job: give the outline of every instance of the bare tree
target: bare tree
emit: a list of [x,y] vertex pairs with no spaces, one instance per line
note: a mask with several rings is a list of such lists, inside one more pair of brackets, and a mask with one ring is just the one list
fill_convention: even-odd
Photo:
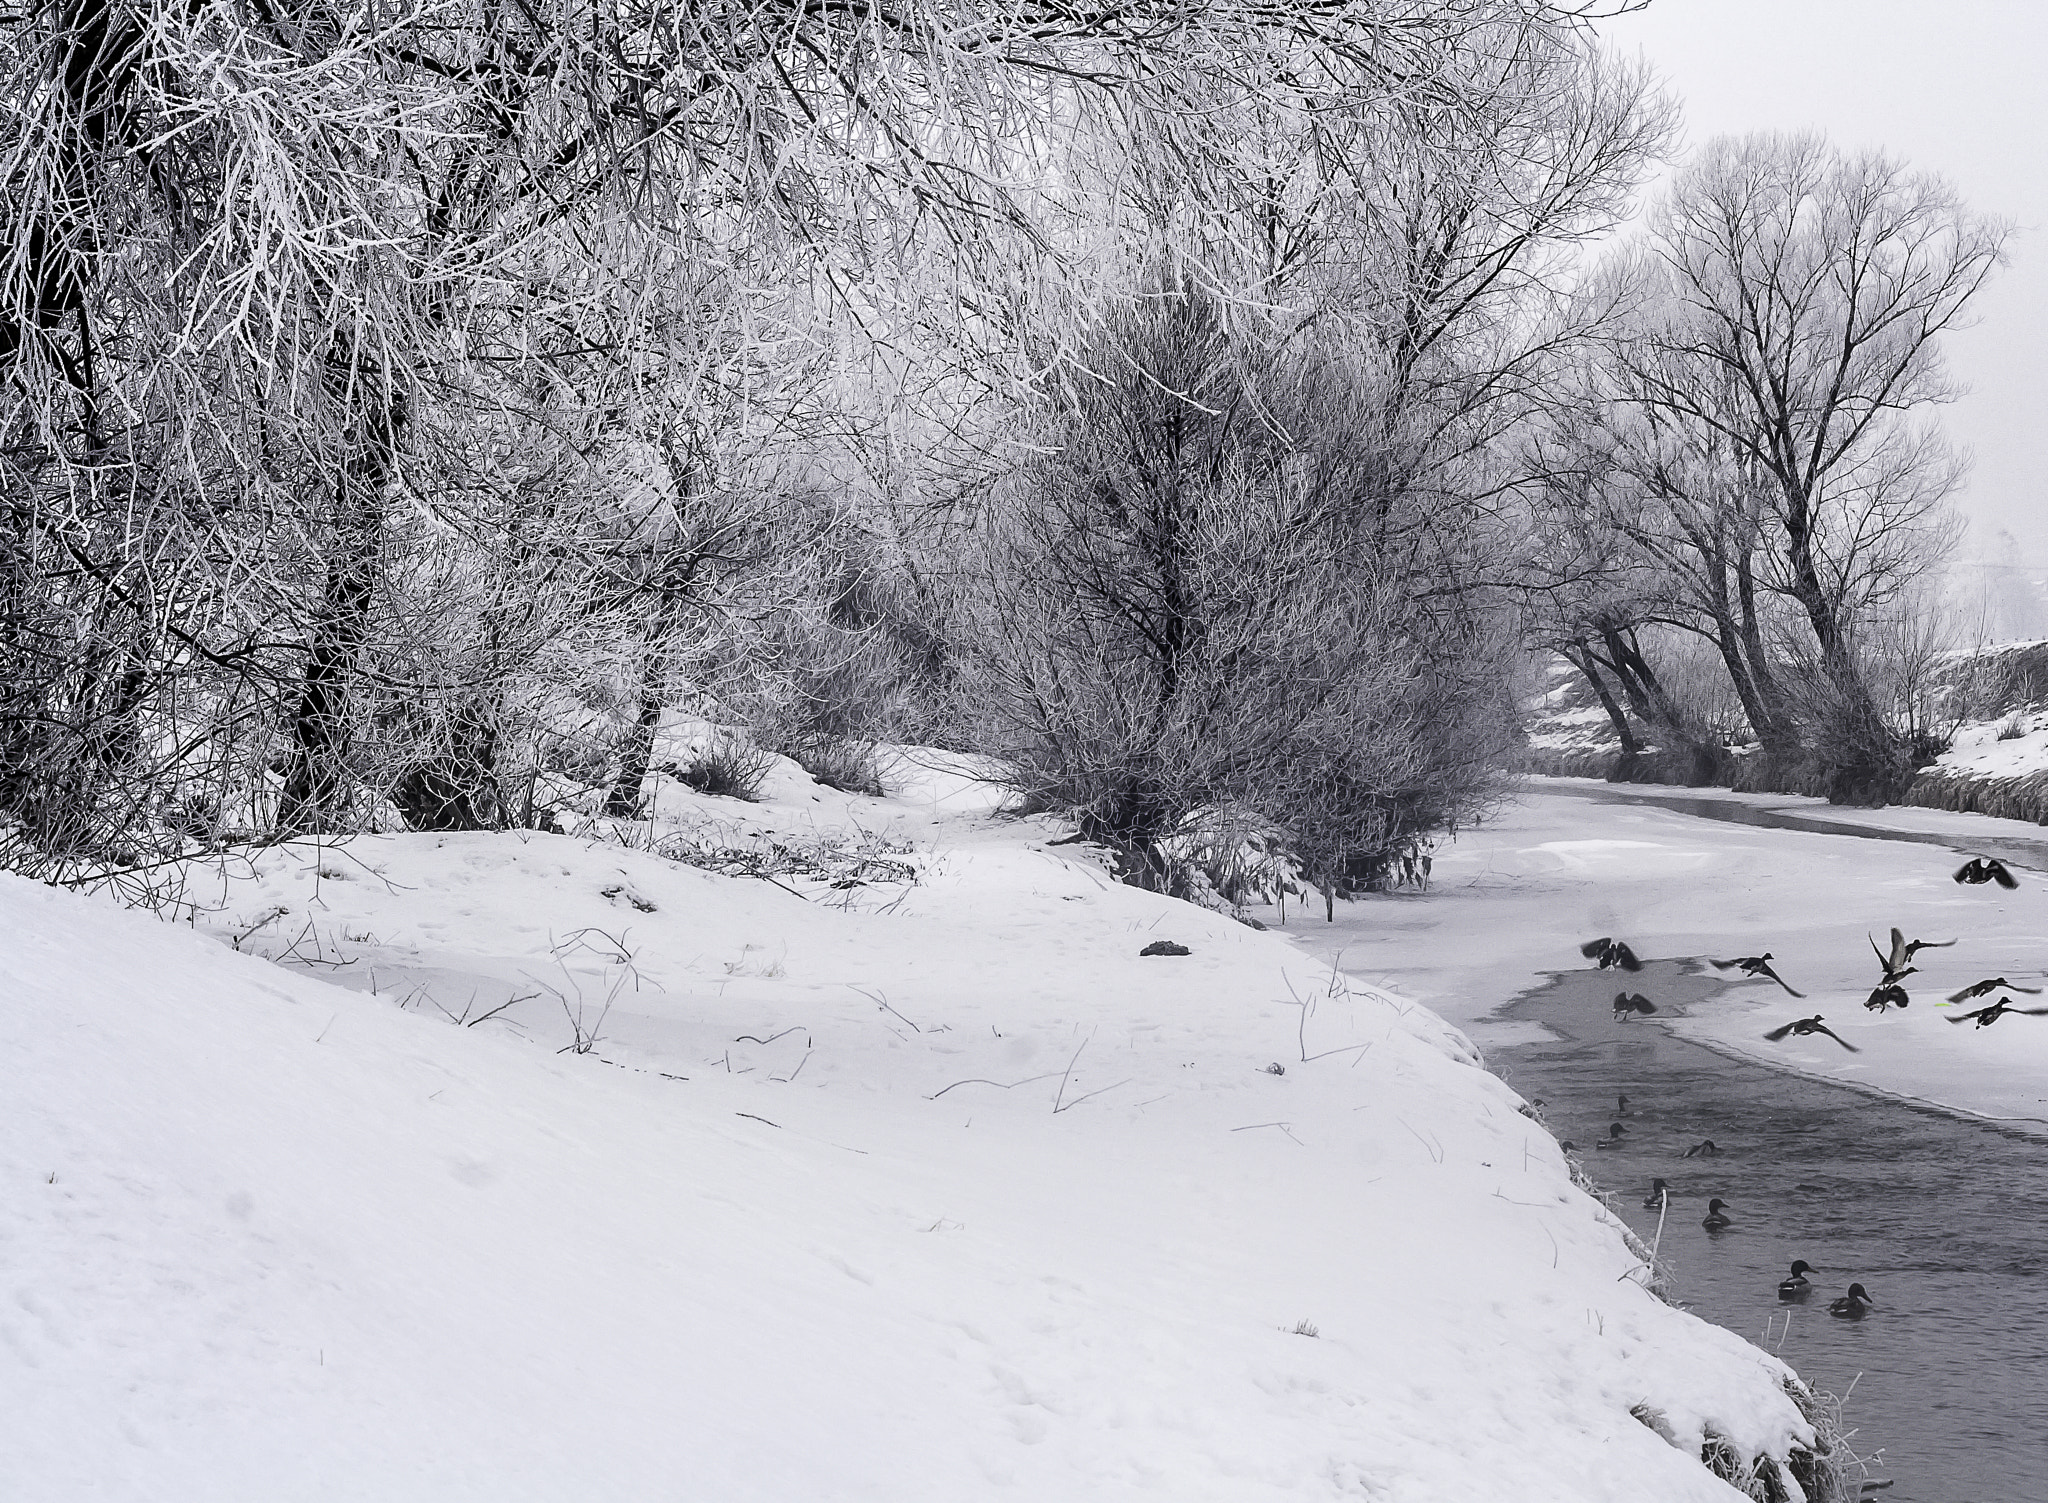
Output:
[[1753,601],[1759,535],[1769,536],[1770,585],[1794,603],[1813,644],[1821,726],[1812,748],[1831,799],[1878,802],[1895,796],[1911,772],[1906,750],[1867,683],[1856,652],[1858,623],[1938,558],[1944,539],[1942,502],[1962,474],[1955,456],[1919,415],[1955,395],[1940,356],[1939,337],[1961,321],[1975,292],[2003,260],[2006,226],[1967,209],[1949,186],[1877,153],[1841,154],[1816,137],[1765,135],[1715,141],[1675,180],[1646,240],[1652,292],[1635,333],[1613,346],[1614,397],[1641,415],[1626,462],[1661,508],[1662,524],[1641,531],[1695,577],[1694,600],[1730,639],[1729,664],[1760,733],[1782,738],[1784,691],[1768,681]]
[[[1610,677],[1660,744],[1680,753],[1685,777],[1708,782],[1727,771],[1718,738],[1659,684],[1638,629],[1672,630],[1700,637],[1719,656],[1745,718],[1767,754],[1797,762],[1800,736],[1766,632],[1765,609],[1773,599],[1758,580],[1766,538],[1754,487],[1716,458],[1712,433],[1703,452],[1687,447],[1685,430],[1655,423],[1640,410],[1614,400],[1597,344],[1588,346],[1526,446],[1521,468],[1531,477],[1528,587],[1536,606],[1531,618],[1541,645],[1562,654],[1580,670],[1619,726],[1625,752],[1635,741],[1607,690]],[[1638,770],[1625,759],[1621,776]]]

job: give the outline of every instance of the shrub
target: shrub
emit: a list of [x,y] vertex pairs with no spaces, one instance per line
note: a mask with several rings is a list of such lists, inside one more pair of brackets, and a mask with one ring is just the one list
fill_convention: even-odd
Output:
[[1951,749],[1952,739],[1950,735],[1930,727],[1924,727],[1909,732],[1907,736],[1907,751],[1912,767],[1917,770],[1931,765]]
[[[974,746],[1003,762],[1020,803],[1072,814],[1084,837],[1115,850],[1123,880],[1169,892],[1180,879],[1170,847],[1188,819],[1226,808],[1286,837],[1286,852],[1326,894],[1385,885],[1415,871],[1426,839],[1485,805],[1508,752],[1513,664],[1487,591],[1461,573],[1465,559],[1446,542],[1464,521],[1402,478],[1417,457],[1388,447],[1384,389],[1341,348],[1316,349],[1237,327],[1200,291],[1174,283],[1109,315],[1078,376],[1049,385],[1038,419],[1039,454],[995,488],[959,573],[957,717]],[[1217,869],[1226,887],[1239,879],[1227,859]]]
[[1249,903],[1283,904],[1290,895],[1300,899],[1304,894],[1302,866],[1287,831],[1249,811],[1234,805],[1193,810],[1174,832],[1157,843],[1171,874],[1176,866],[1189,869],[1180,882],[1168,886],[1175,896],[1189,896],[1177,890],[1180,885],[1205,888],[1233,911]]
[[701,794],[755,801],[775,760],[772,754],[737,735],[719,733],[686,765],[667,769],[670,775]]
[[1831,803],[1861,806],[1879,806],[1900,800],[1914,777],[1907,742],[1880,715],[1866,697],[1841,692],[1831,685],[1818,682],[1811,686],[1814,709],[1811,719],[1810,759],[1824,795]]
[[789,750],[788,755],[820,783],[845,792],[877,798],[887,797],[887,788],[882,775],[876,749],[872,743],[833,739],[800,745]]
[[1999,724],[1995,738],[2000,741],[2019,739],[2028,734],[2030,727],[2026,716],[2015,710]]

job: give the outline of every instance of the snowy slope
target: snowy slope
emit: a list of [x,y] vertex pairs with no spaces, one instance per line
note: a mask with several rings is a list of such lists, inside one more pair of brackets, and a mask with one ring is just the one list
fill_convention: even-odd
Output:
[[[1653,1299],[1613,1218],[1572,1184],[1556,1146],[1432,1013],[1319,968],[1280,938],[1110,883],[1032,826],[980,820],[966,782],[926,778],[895,802],[827,798],[786,777],[771,807],[683,807],[677,820],[728,819],[735,830],[889,824],[925,874],[921,885],[839,889],[718,876],[574,837],[376,836],[339,850],[277,849],[217,882],[195,927],[0,878],[0,1184],[0,1495],[27,1500],[887,1499],[1704,1500],[1737,1496],[1695,1460],[1706,1429],[1778,1456],[1805,1434],[1774,1359]],[[291,957],[285,965],[234,952],[207,928]],[[1140,958],[1154,937],[1188,944],[1187,958]],[[1675,1444],[1630,1415],[1658,1409]]]
[[1935,765],[1936,776],[1944,773],[1986,777],[2016,777],[2048,771],[2048,714],[2019,712],[1995,721],[1965,723],[1955,731],[1950,748]]

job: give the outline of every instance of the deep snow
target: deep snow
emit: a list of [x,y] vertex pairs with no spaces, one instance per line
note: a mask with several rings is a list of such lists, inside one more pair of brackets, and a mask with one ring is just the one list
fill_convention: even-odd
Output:
[[[839,887],[784,870],[779,882],[713,875],[616,845],[563,836],[377,836],[193,872],[187,925],[0,878],[0,1183],[0,1493],[25,1500],[841,1500],[1083,1499],[1710,1500],[1737,1496],[1695,1460],[1706,1430],[1778,1456],[1805,1433],[1775,1359],[1654,1299],[1614,1217],[1573,1185],[1558,1148],[1436,1015],[1224,918],[1113,884],[1043,826],[993,820],[971,779],[904,766],[897,800],[846,799],[783,769],[764,806],[662,792],[669,828],[760,849],[829,832],[922,869],[921,883]],[[1446,861],[1439,895],[1360,907],[1357,923],[1441,913],[1426,988],[1442,995],[1517,948],[1478,895],[1538,874],[1564,911],[1516,910],[1572,937],[1595,915],[1568,909],[1572,870],[1645,853],[1570,839],[1493,878]],[[1157,937],[1188,944],[1188,958],[1140,958]],[[1660,858],[1663,885],[1713,857]],[[1630,1414],[1660,1410],[1674,1444]]]

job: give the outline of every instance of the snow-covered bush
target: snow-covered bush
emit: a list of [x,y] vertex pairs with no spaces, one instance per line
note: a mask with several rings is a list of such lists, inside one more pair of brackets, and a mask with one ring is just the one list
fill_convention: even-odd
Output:
[[1251,903],[1282,904],[1290,897],[1305,901],[1306,889],[1303,867],[1286,831],[1249,810],[1229,805],[1191,811],[1174,831],[1159,842],[1159,852],[1169,865],[1198,873],[1208,889],[1233,909]]
[[887,793],[876,748],[873,743],[844,739],[826,739],[793,745],[786,754],[820,783],[841,791],[877,798],[885,797]]
[[698,793],[751,801],[758,797],[764,782],[775,761],[773,754],[757,746],[749,739],[728,731],[712,733],[707,743],[690,761],[674,766],[669,774]]

